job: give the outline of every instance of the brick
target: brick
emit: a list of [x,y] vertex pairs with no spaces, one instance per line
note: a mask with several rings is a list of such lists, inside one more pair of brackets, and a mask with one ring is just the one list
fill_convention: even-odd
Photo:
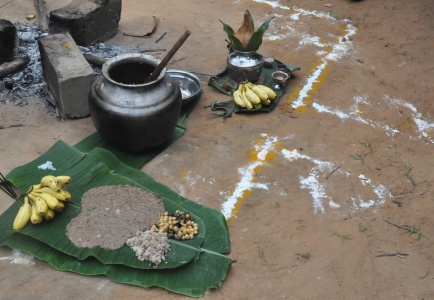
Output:
[[89,115],[88,96],[91,85],[94,80],[94,75],[93,70],[87,61],[69,33],[60,33],[58,34],[44,36],[39,38],[38,42],[41,55],[41,61],[44,74],[48,87],[52,94],[58,106],[63,117],[71,119],[85,117]]
[[74,0],[65,7],[50,12],[49,25],[49,31],[51,34],[63,32],[69,32],[77,44],[81,46],[86,46],[96,42],[103,42],[117,33],[119,21],[121,16],[122,0]]

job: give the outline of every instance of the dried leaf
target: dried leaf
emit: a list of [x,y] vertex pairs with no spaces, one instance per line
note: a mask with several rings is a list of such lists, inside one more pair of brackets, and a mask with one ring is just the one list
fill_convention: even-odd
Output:
[[254,33],[254,23],[251,15],[249,11],[247,9],[244,14],[243,24],[241,26],[237,31],[235,34],[235,36],[241,43],[244,49],[245,48],[246,48],[251,38]]

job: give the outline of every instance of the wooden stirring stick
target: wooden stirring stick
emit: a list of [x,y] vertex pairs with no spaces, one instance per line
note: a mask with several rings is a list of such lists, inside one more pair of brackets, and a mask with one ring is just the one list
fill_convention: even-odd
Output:
[[160,74],[163,69],[174,55],[177,51],[182,45],[191,33],[188,29],[185,32],[174,45],[172,48],[166,55],[160,63],[148,77],[147,79],[146,77],[145,83],[155,80]]

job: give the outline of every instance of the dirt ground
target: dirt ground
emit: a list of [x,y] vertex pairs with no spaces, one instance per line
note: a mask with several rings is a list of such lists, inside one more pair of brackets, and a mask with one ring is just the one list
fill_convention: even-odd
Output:
[[[434,108],[432,96],[434,69],[433,50],[434,2],[430,0],[336,1],[303,0],[255,1],[200,0],[180,1],[150,0],[124,0],[119,33],[106,43],[122,46],[161,47],[170,48],[187,28],[193,33],[172,60],[171,68],[201,73],[204,83],[204,94],[188,120],[185,135],[145,166],[143,170],[185,197],[223,212],[228,219],[232,250],[229,256],[236,260],[221,287],[206,293],[206,299],[434,299],[434,154]],[[291,79],[277,108],[269,114],[253,115],[235,115],[225,121],[202,107],[214,102],[230,99],[206,84],[208,75],[214,75],[224,66],[227,53],[225,37],[220,20],[234,27],[240,26],[244,9],[249,9],[258,24],[275,14],[259,53],[302,67]],[[0,251],[0,299],[69,299],[182,299],[187,298],[158,288],[145,289],[113,282],[104,277],[90,277],[56,271],[45,263],[3,247]],[[91,118],[58,121],[38,99],[28,98],[22,104],[0,102],[0,130],[1,172],[5,174],[41,155],[59,138],[73,145],[95,131]],[[0,17],[16,22],[28,22],[24,16],[36,13],[32,1],[0,0]],[[154,13],[162,19],[154,38],[147,39],[133,38],[122,33],[148,33]],[[6,210],[13,201],[4,194],[0,194],[0,212]],[[62,6],[69,1],[46,0],[50,10]],[[156,45],[154,40],[165,32],[166,36]],[[407,230],[386,223],[407,226]],[[163,52],[154,54],[159,58],[165,57]]]

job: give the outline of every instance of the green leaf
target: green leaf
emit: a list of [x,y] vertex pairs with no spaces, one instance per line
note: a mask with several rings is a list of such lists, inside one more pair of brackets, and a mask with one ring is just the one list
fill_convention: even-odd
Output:
[[232,27],[220,20],[219,21],[223,24],[223,28],[226,33],[228,36],[233,35],[235,34],[234,29],[233,31]]
[[[67,189],[73,196],[72,201],[67,202],[63,211],[57,214],[55,218],[49,222],[43,222],[37,225],[29,224],[19,232],[49,245],[65,253],[76,257],[81,260],[93,256],[105,264],[122,264],[130,267],[147,269],[154,268],[149,262],[139,261],[129,246],[125,246],[117,250],[108,251],[99,247],[91,248],[81,248],[74,245],[66,236],[66,228],[69,222],[81,212],[81,198],[84,192],[92,188],[105,185],[129,185],[144,188],[136,182],[126,177],[113,174],[111,170],[94,155],[87,155],[78,164],[62,172],[55,163],[57,170],[51,174],[58,175],[62,174],[71,176],[73,180]],[[165,262],[157,266],[158,269],[167,268],[174,268],[187,263],[193,259],[201,249],[199,249],[205,235],[205,226],[200,217],[192,213],[201,230],[195,239],[181,242],[172,240],[170,242],[172,251],[167,253]],[[20,174],[34,174],[25,184],[21,179],[19,184],[30,186],[37,183],[34,178],[41,178],[40,171],[32,167],[19,169]],[[58,142],[49,150],[53,161],[60,161],[66,150],[62,142]],[[177,210],[186,211],[183,206],[168,198],[159,196],[158,193],[153,193],[162,200],[167,211],[173,212]],[[6,218],[12,224],[15,213],[11,213]],[[15,170],[10,173],[13,178],[17,178]],[[64,150],[58,152],[58,146]],[[70,146],[71,151],[77,151]],[[16,184],[16,180],[10,181]]]
[[115,173],[129,178],[133,178],[136,182],[143,186],[148,188],[153,192],[163,198],[171,199],[180,205],[186,208],[190,212],[200,217],[205,224],[206,230],[206,234],[203,240],[201,247],[216,252],[226,254],[230,252],[230,243],[226,220],[222,213],[203,205],[198,204],[195,202],[183,197],[157,181],[147,174],[139,170],[130,167],[124,164],[119,160],[110,152],[101,148],[95,148],[90,151],[90,153],[97,156]]
[[61,271],[69,271],[84,275],[105,275],[114,281],[118,282],[147,288],[155,286],[163,288],[173,292],[192,297],[203,297],[207,289],[216,288],[220,287],[224,280],[230,265],[235,261],[223,255],[218,255],[208,251],[204,251],[195,259],[190,263],[184,266],[174,269],[150,270],[144,270],[131,268],[121,265],[105,265],[92,257],[82,261],[54,249],[45,244],[33,239],[30,237],[16,233],[10,238],[3,241],[2,244],[11,248],[31,254],[41,260],[45,261],[54,268]]
[[232,44],[231,47],[236,50],[239,51],[243,51],[243,47],[242,44],[239,39],[235,37],[235,33],[233,29],[228,25],[224,23],[220,20],[220,21],[223,25],[223,28],[227,35],[229,40]]
[[[60,141],[40,157],[24,166],[16,168],[6,178],[19,187],[26,188],[29,184],[33,184],[34,178],[39,178],[47,173],[72,175],[73,181],[68,187],[74,198],[55,219],[37,225],[29,224],[19,232],[12,231],[11,226],[19,205],[15,203],[0,216],[0,244],[24,251],[46,261],[56,269],[88,275],[104,274],[115,281],[147,287],[159,286],[174,292],[196,297],[203,296],[206,290],[220,286],[233,260],[222,254],[230,251],[226,221],[221,213],[184,198],[177,194],[139,170],[128,167],[107,150],[99,148],[94,148],[85,154]],[[130,184],[149,190],[161,198],[167,208],[174,209],[178,207],[191,213],[199,223],[200,235],[191,241],[171,241],[172,251],[167,254],[168,263],[174,263],[169,269],[168,265],[155,268],[134,265],[136,261],[132,253],[124,253],[128,248],[123,248],[118,252],[101,249],[87,249],[77,253],[64,233],[67,223],[79,212],[81,195],[88,189],[103,184]],[[47,161],[52,161],[57,171],[43,171],[36,167]],[[169,261],[172,252],[174,261]],[[60,227],[57,230],[49,227]]]
[[268,29],[270,21],[275,17],[273,16],[267,21],[262,24],[259,28],[252,36],[247,46],[244,51],[248,52],[253,51],[257,51],[261,45],[262,44],[263,36],[266,30]]
[[244,51],[244,48],[241,42],[238,38],[233,35],[230,35],[229,38],[232,44],[231,47],[235,50],[240,51]]

